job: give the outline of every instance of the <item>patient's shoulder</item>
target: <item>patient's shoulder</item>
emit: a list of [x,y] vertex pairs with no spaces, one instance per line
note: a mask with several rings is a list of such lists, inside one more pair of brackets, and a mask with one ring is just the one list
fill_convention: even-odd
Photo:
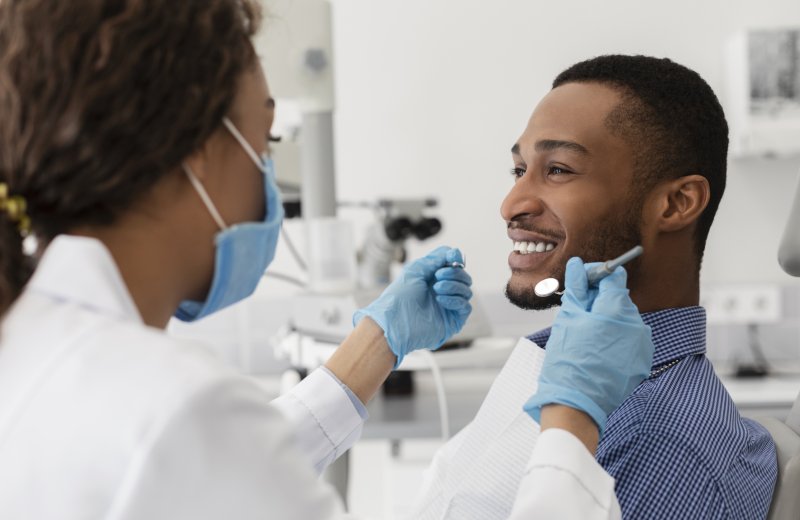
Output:
[[759,449],[758,446],[771,442],[769,435],[762,427],[741,417],[733,401],[708,360],[702,354],[688,357],[664,373],[646,381],[610,416],[606,436],[610,444],[609,451],[617,451],[620,445],[631,444],[634,438],[639,449],[669,449],[669,444],[691,451],[715,474],[720,475],[741,456]]

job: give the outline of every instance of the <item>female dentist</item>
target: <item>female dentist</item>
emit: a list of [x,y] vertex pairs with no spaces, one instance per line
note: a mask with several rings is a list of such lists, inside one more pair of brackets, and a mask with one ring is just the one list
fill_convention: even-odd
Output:
[[[410,265],[379,299],[355,315],[356,328],[326,364],[285,396],[270,402],[257,385],[216,361],[202,346],[168,337],[163,330],[173,315],[190,322],[249,296],[274,254],[283,212],[267,145],[274,106],[251,42],[260,18],[252,0],[70,0],[3,0],[0,4],[0,420],[0,518],[117,519],[238,518],[320,519],[345,517],[336,495],[316,474],[358,439],[366,413],[364,406],[404,355],[419,348],[436,348],[462,327],[470,311],[470,276],[449,264],[462,260],[459,251],[442,247]],[[631,362],[608,372],[557,345],[548,345],[548,359],[562,367],[581,364],[601,382],[592,390],[571,388],[562,371],[550,369],[549,391],[533,398],[528,407],[544,429],[513,516],[520,519],[576,506],[582,518],[618,515],[612,480],[592,459],[599,432],[585,402],[622,399],[643,369]],[[570,327],[597,316],[591,305],[620,286],[582,292],[582,315],[570,314]],[[595,357],[620,366],[620,349],[638,346],[636,334],[609,342]],[[37,237],[41,249],[31,257],[23,254],[23,238],[30,233]],[[614,307],[605,321],[631,321],[631,309]]]

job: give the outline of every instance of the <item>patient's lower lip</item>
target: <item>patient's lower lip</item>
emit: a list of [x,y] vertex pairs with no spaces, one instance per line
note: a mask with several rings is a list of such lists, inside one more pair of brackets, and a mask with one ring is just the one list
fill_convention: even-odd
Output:
[[508,259],[509,266],[513,269],[526,270],[537,268],[548,262],[552,255],[553,250],[548,252],[540,253],[520,254],[515,251],[511,252]]

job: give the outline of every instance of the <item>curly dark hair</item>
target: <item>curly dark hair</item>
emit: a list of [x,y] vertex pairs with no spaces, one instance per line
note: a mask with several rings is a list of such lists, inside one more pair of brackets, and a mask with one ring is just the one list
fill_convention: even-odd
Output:
[[[10,193],[25,197],[36,237],[45,242],[80,225],[110,225],[144,193],[210,137],[232,105],[240,76],[257,61],[251,39],[260,24],[261,13],[255,0],[1,0],[0,13],[0,183],[7,183]],[[14,223],[0,211],[0,317],[19,295],[31,271],[22,252],[22,239]]]
[[728,138],[728,127],[722,107],[710,86],[695,72],[670,60],[644,56],[604,55],[575,64],[558,75],[553,83],[553,88],[568,83],[598,83],[618,89],[622,95],[622,102],[607,116],[606,125],[611,131],[633,145],[636,176],[632,192],[640,198],[659,182],[691,174],[703,175],[710,184],[710,201],[698,221],[695,236],[695,251],[699,268],[705,247],[707,237],[726,185]]

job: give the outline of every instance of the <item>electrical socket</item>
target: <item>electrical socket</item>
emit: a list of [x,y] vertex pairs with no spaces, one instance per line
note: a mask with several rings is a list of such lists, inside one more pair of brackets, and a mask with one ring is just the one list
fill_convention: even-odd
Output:
[[769,284],[741,284],[705,286],[701,291],[700,303],[706,310],[708,324],[762,324],[779,322],[782,317],[781,289],[779,285]]

